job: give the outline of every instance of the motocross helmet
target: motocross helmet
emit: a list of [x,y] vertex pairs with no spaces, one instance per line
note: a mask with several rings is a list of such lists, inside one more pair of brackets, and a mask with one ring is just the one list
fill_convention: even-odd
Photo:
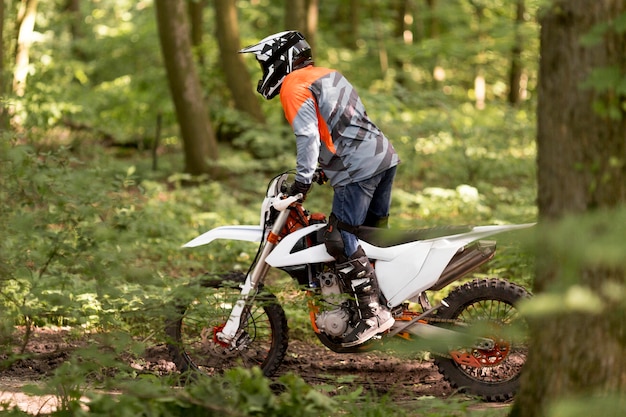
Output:
[[280,92],[280,88],[286,75],[296,69],[302,68],[313,63],[310,46],[301,33],[297,31],[285,31],[266,37],[258,43],[240,50],[239,53],[254,53],[257,60],[261,66],[263,73],[262,79],[258,82],[257,91],[268,100],[273,98]]

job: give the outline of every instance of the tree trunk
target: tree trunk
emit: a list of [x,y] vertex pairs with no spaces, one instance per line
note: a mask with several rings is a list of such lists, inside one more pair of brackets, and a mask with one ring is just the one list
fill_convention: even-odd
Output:
[[[540,64],[538,94],[538,199],[540,222],[545,226],[569,214],[582,214],[625,205],[626,197],[626,115],[623,106],[618,117],[612,118],[594,111],[593,104],[596,100],[607,102],[620,95],[614,89],[602,90],[581,87],[594,69],[612,67],[626,74],[626,40],[623,34],[609,26],[596,45],[581,44],[581,36],[626,13],[626,3],[621,0],[556,0],[542,15]],[[626,284],[626,274],[623,267],[577,265],[578,259],[564,259],[569,249],[557,249],[545,244],[546,238],[538,240],[538,269],[534,287],[535,294],[553,294],[560,301],[571,288],[582,288],[601,300],[602,310],[598,312],[563,311],[530,319],[531,341],[528,360],[522,379],[522,385],[511,414],[520,417],[538,417],[547,415],[549,407],[557,401],[576,397],[589,401],[594,396],[626,392],[626,323],[623,306],[615,308],[606,290],[610,284],[623,289]],[[567,248],[573,243],[571,239],[562,244]],[[593,242],[593,236],[580,236],[584,239]]]
[[305,35],[306,29],[306,0],[290,0],[285,3],[285,30],[295,30],[299,31]]
[[[5,76],[5,60],[4,62],[5,50],[4,24],[5,6],[4,1],[0,1],[0,97],[5,97],[8,87]],[[5,100],[1,100],[0,105],[0,133],[1,133],[8,128],[8,122],[9,118],[8,114],[8,110],[5,103]]]
[[380,75],[381,78],[385,78],[388,72],[389,68],[389,56],[387,48],[385,41],[386,39],[383,22],[380,16],[380,13],[377,7],[372,7],[370,10],[372,14],[371,18],[373,22],[374,32],[375,37],[378,50],[378,55],[381,74]]
[[511,53],[511,65],[509,75],[509,83],[508,102],[512,105],[517,105],[521,100],[522,95],[521,92],[522,85],[521,84],[523,70],[521,60],[521,56],[523,48],[523,40],[520,29],[524,22],[525,6],[525,0],[516,0],[516,15],[514,29],[515,30],[514,43]]
[[81,23],[82,19],[80,8],[80,0],[67,0],[65,6],[65,10],[69,15],[70,34],[73,41],[79,40],[83,38],[83,31]]
[[440,23],[436,13],[437,5],[437,0],[426,0],[428,7],[429,12],[428,13],[428,38],[435,38],[439,37],[441,29],[440,28]]
[[307,0],[306,26],[304,34],[312,50],[313,56],[315,56],[315,51],[317,32],[319,16],[319,0]]
[[360,0],[350,0],[350,27],[352,35],[353,44],[356,49],[359,37],[360,19],[359,20],[360,12],[359,14],[360,8]]
[[235,0],[215,0],[216,28],[216,33],[219,45],[221,65],[225,76],[226,82],[231,93],[237,109],[249,115],[255,120],[260,123],[265,123],[265,118],[260,105],[258,97],[255,94],[247,68],[240,54],[236,53],[241,47],[240,42],[237,12]]
[[[475,105],[477,109],[482,110],[486,107],[486,81],[483,66],[486,61],[486,51],[482,47],[478,54],[476,68],[476,74],[474,78],[474,83]],[[483,23],[486,9],[485,5],[474,0],[470,0],[470,4],[474,7],[475,14],[477,22],[477,41],[479,45],[484,45],[484,40],[485,36],[484,32]]]
[[395,10],[395,14],[394,37],[401,40],[403,44],[409,45],[413,43],[414,39],[413,29],[414,17],[412,6],[412,0],[397,0],[394,2]]
[[37,10],[38,0],[24,0],[22,3],[22,8],[18,22],[18,31],[13,82],[13,92],[20,97],[24,95],[26,86],[26,81],[28,73],[30,47],[32,43],[34,29]]
[[82,24],[83,20],[80,7],[80,0],[66,0],[64,11],[68,16],[70,34],[72,42],[71,51],[75,57],[81,60],[87,60],[88,56],[85,52],[80,42],[84,37],[84,32]]
[[314,58],[315,56],[315,52],[314,48],[318,22],[319,8],[319,0],[290,0],[285,3],[285,28],[288,30],[296,30],[300,32],[304,35],[311,47]]
[[359,0],[349,0],[340,2],[337,13],[336,20],[338,22],[342,22],[343,24],[339,25],[336,32],[340,42],[346,47],[353,49],[357,49],[357,41],[359,36],[360,10]]
[[214,132],[211,125],[203,98],[201,86],[194,64],[191,49],[189,24],[187,18],[186,0],[156,0],[155,4],[160,42],[170,90],[173,100],[184,146],[185,162],[185,172],[196,175],[212,172],[207,160],[216,160],[219,156]]
[[[620,70],[622,75],[626,73],[626,62],[624,56],[626,49],[626,37],[608,30],[601,44],[585,47],[581,46],[581,36],[587,33],[598,24],[606,23],[626,11],[626,3],[621,0],[598,0],[591,3],[584,0],[558,0],[557,5],[542,19],[541,38],[541,63],[539,71],[538,124],[538,168],[539,206],[545,216],[551,218],[558,217],[567,212],[579,213],[598,207],[618,205],[626,201],[624,174],[624,160],[626,149],[626,119],[622,108],[622,120],[613,120],[592,110],[594,100],[608,101],[615,91],[597,92],[590,88],[584,89],[580,86],[594,69],[613,66]],[[613,158],[618,158],[622,164],[613,164]]]
[[206,0],[199,0],[195,1],[188,1],[188,12],[190,24],[190,32],[192,48],[200,65],[204,64],[204,55],[201,48],[203,39],[203,12],[206,4]]

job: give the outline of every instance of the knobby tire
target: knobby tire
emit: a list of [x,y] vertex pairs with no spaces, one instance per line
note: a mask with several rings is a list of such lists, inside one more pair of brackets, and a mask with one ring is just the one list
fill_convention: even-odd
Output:
[[176,314],[166,322],[166,331],[170,356],[180,372],[185,374],[214,376],[234,367],[250,368],[258,365],[266,376],[272,376],[283,362],[288,346],[288,330],[287,321],[284,311],[273,294],[263,290],[258,294],[253,302],[244,331],[245,346],[241,349],[233,349],[218,342],[214,336],[227,321],[232,307],[241,294],[239,285],[245,278],[244,274],[232,273],[203,279],[198,284],[189,289],[187,297],[176,306]]
[[[515,307],[519,302],[531,295],[522,287],[504,280],[494,279],[481,279],[467,283],[453,290],[445,299],[449,307],[441,307],[434,316],[455,330],[467,329],[472,323],[483,327],[492,322],[495,328],[505,329],[513,327],[523,333],[526,325]],[[505,401],[511,399],[517,391],[522,368],[527,356],[527,345],[523,335],[516,335],[515,341],[511,343],[505,358],[496,360],[496,364],[479,367],[473,367],[461,364],[447,355],[436,356],[435,362],[443,376],[453,387],[465,392],[479,396],[488,401]],[[470,349],[470,354],[479,357],[485,352]],[[493,337],[497,331],[492,334],[484,334],[484,337]]]

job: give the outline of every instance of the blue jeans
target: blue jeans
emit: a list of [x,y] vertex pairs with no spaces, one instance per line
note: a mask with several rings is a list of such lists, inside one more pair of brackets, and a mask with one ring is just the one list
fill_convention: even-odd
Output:
[[[339,221],[346,223],[352,226],[378,226],[380,220],[387,218],[389,214],[391,199],[391,193],[396,171],[396,166],[380,173],[369,179],[360,182],[334,188],[334,194],[332,206],[332,211]],[[344,252],[348,258],[355,253],[358,247],[358,238],[353,234],[341,229],[341,234],[344,244]]]

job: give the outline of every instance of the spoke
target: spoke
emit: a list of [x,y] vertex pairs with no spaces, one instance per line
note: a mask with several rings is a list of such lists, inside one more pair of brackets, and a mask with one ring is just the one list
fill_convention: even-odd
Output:
[[[511,346],[508,349],[506,344],[501,346],[497,345],[493,351],[487,352],[475,349],[472,354],[485,358],[488,364],[490,358],[494,358],[495,366],[484,366],[479,368],[458,364],[459,368],[469,377],[480,381],[489,382],[500,382],[517,375],[526,358],[526,349],[525,345]],[[510,323],[516,319],[518,315],[514,306],[504,302],[493,300],[481,300],[467,306],[462,310],[458,316],[459,322],[466,324],[479,321],[490,321],[498,326]]]
[[265,359],[271,347],[272,328],[264,308],[259,305],[253,307],[244,326],[242,337],[248,340],[242,340],[243,345],[236,349],[231,349],[214,342],[214,330],[224,325],[230,313],[230,309],[237,299],[239,295],[238,291],[229,291],[222,288],[220,294],[207,294],[204,298],[205,302],[193,303],[182,319],[182,342],[186,353],[190,359],[194,363],[205,373],[213,374],[238,365],[249,367],[261,365]]

